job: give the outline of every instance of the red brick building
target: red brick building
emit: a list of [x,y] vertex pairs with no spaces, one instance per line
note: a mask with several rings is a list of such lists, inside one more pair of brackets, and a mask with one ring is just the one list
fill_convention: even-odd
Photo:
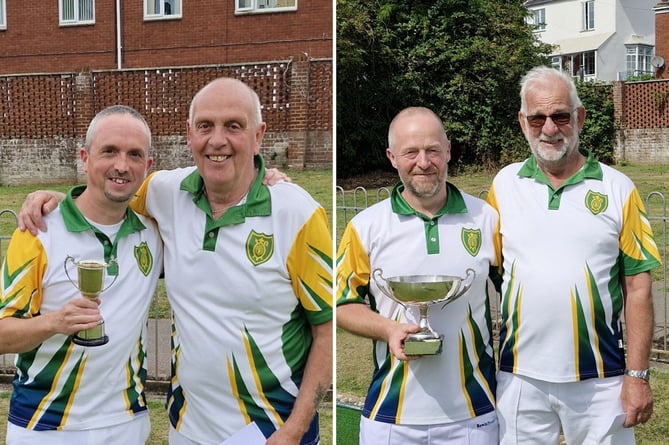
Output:
[[333,58],[333,0],[115,0],[65,0],[30,2],[0,0],[0,74],[72,72],[95,70],[208,65],[281,60],[307,53],[310,58]]
[[185,142],[185,123],[191,96],[213,78],[224,76],[239,78],[255,89],[260,98],[268,128],[261,151],[270,165],[288,168],[330,168],[333,160],[333,0],[60,0],[34,3],[0,0],[0,184],[29,184],[49,182],[73,182],[82,175],[76,154],[90,120],[101,108],[118,103],[132,106],[145,116],[153,132],[155,168],[172,168],[192,162]]
[[655,61],[662,60],[664,61],[663,65],[656,67],[656,78],[660,78],[669,79],[669,71],[666,66],[669,62],[669,0],[660,0],[658,4],[655,7],[655,56],[659,58],[654,59]]

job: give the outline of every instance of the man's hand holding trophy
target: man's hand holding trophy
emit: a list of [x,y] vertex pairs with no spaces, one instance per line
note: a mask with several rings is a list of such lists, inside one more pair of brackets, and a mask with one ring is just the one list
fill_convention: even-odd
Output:
[[372,272],[372,276],[379,288],[384,294],[404,307],[417,306],[420,314],[419,331],[408,335],[404,343],[404,354],[410,356],[431,355],[438,354],[442,351],[443,336],[436,332],[430,327],[428,319],[428,310],[430,305],[438,303],[445,302],[442,308],[456,300],[466,292],[473,282],[476,274],[473,269],[467,269],[465,278],[441,275],[409,275],[384,278],[382,269],[378,268]]

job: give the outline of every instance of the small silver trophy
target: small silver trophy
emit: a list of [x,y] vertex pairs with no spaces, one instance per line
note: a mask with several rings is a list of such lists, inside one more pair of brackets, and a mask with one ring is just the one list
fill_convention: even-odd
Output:
[[432,355],[440,353],[442,349],[443,336],[436,332],[430,327],[428,319],[428,309],[431,304],[445,302],[442,308],[456,300],[466,292],[473,282],[476,274],[473,269],[466,269],[466,278],[438,275],[412,275],[384,278],[382,270],[378,268],[373,271],[372,276],[379,288],[384,294],[404,307],[411,306],[418,306],[420,317],[419,325],[421,329],[416,333],[409,334],[405,340],[404,347],[404,353],[409,356],[420,355]]
[[[117,280],[118,276],[117,274],[108,286],[104,287],[104,280],[107,267],[116,262],[113,258],[109,263],[97,260],[84,260],[76,262],[73,257],[68,255],[64,263],[65,273],[70,281],[81,293],[85,297],[91,299],[96,299],[102,292],[110,287]],[[84,346],[98,346],[106,344],[109,340],[104,329],[104,320],[101,319],[97,326],[81,331],[74,335],[72,340],[76,344]],[[76,283],[71,278],[68,271],[68,264],[70,262],[76,266],[78,275],[78,279]]]

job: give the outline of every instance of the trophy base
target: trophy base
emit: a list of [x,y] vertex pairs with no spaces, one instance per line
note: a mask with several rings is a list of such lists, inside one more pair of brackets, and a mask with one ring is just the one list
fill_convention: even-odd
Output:
[[95,327],[80,331],[74,335],[72,339],[75,344],[83,346],[100,346],[108,343],[109,339],[105,332],[104,325],[104,321],[101,319]]
[[90,347],[95,346],[100,346],[106,344],[109,340],[108,336],[104,336],[99,338],[94,338],[90,339],[82,338],[75,336],[72,339],[73,343],[78,345]]
[[440,338],[413,340],[409,338],[404,342],[404,352],[406,356],[427,355],[435,355],[441,353],[442,349],[442,339]]

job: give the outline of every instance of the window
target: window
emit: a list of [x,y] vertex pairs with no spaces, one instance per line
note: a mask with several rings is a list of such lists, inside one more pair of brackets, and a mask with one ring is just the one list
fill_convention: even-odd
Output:
[[573,77],[581,80],[588,79],[594,79],[596,74],[596,51],[588,51],[581,53],[577,53],[569,55],[557,56],[553,56],[551,59],[553,67],[567,73],[568,74]]
[[81,24],[93,24],[95,20],[94,10],[95,12],[95,5],[94,0],[59,0],[60,25],[68,25],[72,24],[76,25]]
[[6,1],[4,0],[0,0],[0,30],[6,29],[6,18],[5,5]]
[[235,13],[254,13],[269,12],[292,11],[297,10],[297,0],[235,0]]
[[653,50],[652,46],[646,45],[626,45],[626,77],[637,76],[644,74],[653,74],[654,71],[651,62]]
[[594,15],[594,0],[590,0],[583,3],[583,30],[592,30],[595,28]]
[[144,0],[144,19],[180,18],[182,14],[181,5],[181,0]]
[[534,31],[543,31],[546,29],[545,14],[545,8],[541,8],[543,9],[538,9],[533,11],[534,13],[534,19],[533,21]]
[[585,76],[586,77],[591,77],[595,75],[595,51],[589,51],[580,54],[580,65],[579,69],[575,74],[581,78]]
[[582,80],[586,78],[593,78],[595,75],[595,69],[596,51],[589,51],[587,52],[579,53],[563,57],[563,70],[569,73],[573,77],[578,78]]

